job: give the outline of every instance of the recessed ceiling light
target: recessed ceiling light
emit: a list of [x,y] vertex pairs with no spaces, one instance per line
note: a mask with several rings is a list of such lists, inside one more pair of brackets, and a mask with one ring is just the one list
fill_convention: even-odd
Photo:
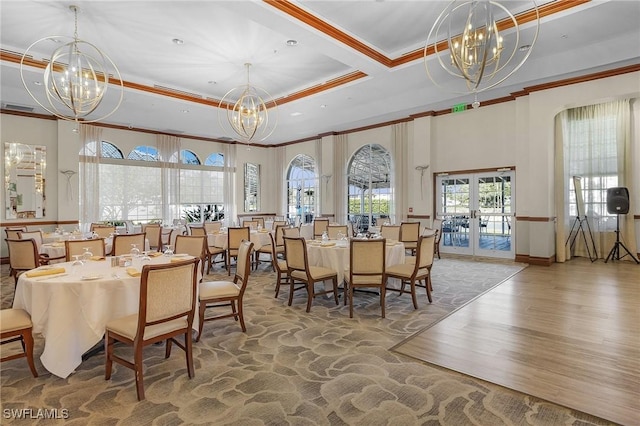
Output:
[[325,108],[328,106],[326,104],[322,104],[321,106],[320,104],[320,108]]
[[185,109],[181,110],[181,112],[187,114],[185,113],[189,113],[189,110]]
[[293,39],[290,39],[286,41],[286,45],[289,46],[296,46],[298,43],[298,41]]
[[289,114],[293,117],[302,115],[302,113],[300,112],[292,112],[294,113]]
[[38,86],[41,86],[43,83],[40,81],[34,81],[33,83]]
[[178,45],[183,45],[184,43],[185,42],[181,39],[175,38],[171,41],[175,44]]
[[528,51],[531,47],[531,45],[523,45],[519,47],[519,51]]
[[217,82],[212,80],[208,81],[208,84],[215,84],[213,85],[217,84]]

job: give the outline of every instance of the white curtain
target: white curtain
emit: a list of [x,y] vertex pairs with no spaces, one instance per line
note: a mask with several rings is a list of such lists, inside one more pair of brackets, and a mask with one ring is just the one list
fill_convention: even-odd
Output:
[[397,224],[406,219],[406,213],[408,209],[407,202],[408,179],[407,175],[408,169],[407,149],[408,145],[408,122],[401,122],[393,125],[392,149],[394,161],[394,171],[393,176],[395,177],[394,186],[394,205],[395,207],[391,213],[394,214],[392,221]]
[[[594,246],[599,258],[606,258],[615,241],[615,221],[606,216],[606,206],[607,190],[610,184],[606,176],[617,175],[617,185],[611,186],[627,187],[632,195],[635,183],[632,179],[631,122],[631,108],[629,99],[564,110],[556,116],[555,131],[556,148],[555,153],[555,176],[556,186],[555,195],[557,223],[556,236],[556,260],[562,262],[571,257],[571,242],[575,240],[574,255],[585,256],[589,255],[582,233],[586,236],[587,244],[591,251]],[[569,207],[570,193],[570,182],[574,176],[579,176],[587,183],[582,185],[582,192],[587,212],[579,212],[583,219],[582,228],[575,212],[571,212]],[[633,214],[619,215],[621,233],[620,237],[631,253],[637,253]],[[574,238],[575,232],[581,228],[580,234]],[[605,141],[613,141],[609,145]]]
[[346,156],[348,145],[348,138],[347,134],[339,134],[334,136],[333,157],[333,189],[335,221],[340,224],[344,224],[348,223],[347,210],[347,206],[346,163]]
[[224,183],[223,194],[224,202],[225,222],[227,226],[232,226],[234,223],[236,215],[235,206],[235,182],[236,160],[236,156],[237,146],[234,144],[226,144],[223,150],[224,158],[224,167],[223,171],[224,175]]
[[79,124],[80,140],[81,145],[80,154],[81,161],[79,166],[80,172],[79,186],[80,184],[80,227],[83,232],[88,232],[92,223],[100,220],[99,176],[102,135],[102,128],[84,124]]
[[180,158],[181,140],[179,137],[161,134],[157,134],[156,140],[161,167],[162,206],[163,210],[162,215],[165,222],[172,223],[174,219],[180,219],[180,210],[179,212],[180,200]]
[[286,208],[287,202],[286,198],[282,195],[286,193],[286,187],[285,164],[284,164],[286,152],[286,148],[284,146],[275,147],[275,168],[276,182],[280,182],[275,187],[275,198],[277,201],[277,206],[276,215],[286,217],[287,207]]
[[325,213],[329,213],[326,210],[326,206],[323,205],[322,200],[325,196],[323,193],[324,189],[322,186],[322,177],[323,173],[322,162],[322,139],[318,139],[314,141],[314,146],[316,169],[316,183],[315,194],[317,194],[315,200],[316,208],[316,212],[315,217],[321,216]]

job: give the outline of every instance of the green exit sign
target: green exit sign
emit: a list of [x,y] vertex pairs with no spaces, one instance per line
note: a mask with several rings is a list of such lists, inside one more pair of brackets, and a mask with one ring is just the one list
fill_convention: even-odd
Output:
[[457,104],[452,107],[452,111],[453,113],[465,111],[466,109],[466,104],[464,103],[459,103],[461,104]]

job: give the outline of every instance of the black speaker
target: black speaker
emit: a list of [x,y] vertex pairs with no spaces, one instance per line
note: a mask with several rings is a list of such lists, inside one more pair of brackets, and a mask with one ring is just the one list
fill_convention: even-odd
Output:
[[607,189],[607,210],[609,214],[627,214],[629,211],[629,190],[625,187],[615,187]]

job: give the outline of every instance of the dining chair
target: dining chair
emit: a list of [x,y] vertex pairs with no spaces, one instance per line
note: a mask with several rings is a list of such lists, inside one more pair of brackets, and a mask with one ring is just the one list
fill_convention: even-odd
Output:
[[221,230],[222,226],[222,222],[218,221],[214,221],[216,222],[205,222],[204,221],[203,226],[207,234],[214,233],[219,233]]
[[440,259],[440,243],[442,235],[442,231],[443,221],[439,219],[433,219],[432,229],[435,230],[434,249],[434,254],[437,255],[438,259]]
[[345,275],[344,300],[345,305],[349,300],[349,312],[350,318],[353,318],[353,304],[354,290],[360,288],[378,288],[380,296],[381,316],[385,319],[385,307],[386,283],[387,279],[385,273],[386,239],[373,239],[369,240],[357,239],[350,239],[350,266],[349,273]]
[[18,234],[19,239],[33,239],[35,242],[37,251],[40,259],[40,263],[44,265],[49,263],[54,260],[61,260],[66,259],[64,255],[53,257],[51,257],[47,254],[42,252],[43,250],[43,236],[42,231],[39,230],[35,231],[29,231],[25,232],[19,231]]
[[251,221],[255,221],[263,230],[265,228],[265,224],[264,217],[260,216],[258,217],[252,217]]
[[[275,245],[275,241],[273,233],[269,232],[268,234],[270,238],[270,243],[258,248],[254,248],[254,269],[258,268],[260,262],[268,262],[272,267],[273,271],[275,271],[275,266],[273,260],[273,256],[276,256],[280,253],[284,253],[284,246],[278,247]],[[260,255],[267,255],[268,259],[264,261]]]
[[20,274],[29,270],[48,264],[48,259],[41,257],[38,252],[36,242],[32,239],[20,239],[16,240],[10,239],[5,239],[8,249],[10,268],[10,276],[13,275],[15,279],[15,285],[17,286],[18,279]]
[[142,252],[145,248],[145,241],[146,237],[144,233],[139,233],[135,234],[114,235],[113,238],[112,250],[111,255],[114,256],[119,256],[128,254],[131,252],[132,246],[134,243]]
[[278,257],[281,255],[284,257],[284,239],[281,247],[282,251],[278,251],[279,247],[277,246],[276,239],[273,234],[270,234],[271,245],[272,249],[272,253],[271,257],[273,268],[276,272],[276,281],[275,298],[277,298],[279,293],[280,287],[282,284],[286,285],[289,279],[288,272],[288,266],[285,258]]
[[[206,255],[207,269],[207,273],[210,273],[212,267],[214,263],[225,263],[225,258],[226,250],[222,247],[217,246],[208,244],[208,234],[218,233],[221,228],[222,227],[217,227],[218,231],[211,231],[211,232],[207,229],[207,225],[217,224],[218,225],[222,224],[219,222],[210,222],[205,224],[200,228],[194,228],[191,230],[196,232],[191,235],[204,236],[205,238],[205,244],[207,251]],[[215,259],[218,255],[222,256],[220,261],[215,261]]]
[[206,231],[203,225],[199,224],[188,225],[188,235],[206,235]]
[[[294,292],[301,289],[306,289],[307,293],[307,303],[306,312],[310,312],[312,301],[318,295],[323,295],[333,293],[336,304],[339,304],[338,298],[337,275],[336,271],[328,268],[309,265],[306,243],[303,237],[293,238],[284,236],[288,273],[290,286],[288,305],[292,305]],[[315,283],[332,280],[332,290],[316,291]],[[298,281],[304,284],[296,288],[294,283]]]
[[398,225],[385,225],[383,224],[380,228],[380,235],[384,238],[388,240],[400,241],[400,228],[402,228]]
[[206,235],[178,235],[175,242],[174,251],[175,254],[185,254],[199,258],[200,260],[199,266],[203,277],[204,273],[204,267],[208,260],[208,254],[207,239]]
[[142,226],[142,232],[146,234],[146,238],[149,242],[149,249],[153,251],[162,251],[162,226],[158,224],[146,224]]
[[105,238],[112,236],[116,231],[116,227],[114,226],[97,226],[92,229],[92,232],[98,235],[98,237]]
[[236,258],[236,264],[238,257],[238,252],[241,244],[243,240],[250,241],[250,229],[247,227],[230,227],[227,231],[227,242],[226,255],[226,266],[229,277],[231,274],[231,265],[232,259]]
[[[283,238],[286,237],[296,238],[300,237],[300,228],[298,227],[284,227],[283,230]],[[284,246],[284,242],[283,240],[283,244]]]
[[416,254],[417,244],[420,234],[420,222],[402,222],[400,225],[400,230],[399,239],[404,245],[406,250],[410,251],[411,256],[412,255]]
[[346,225],[328,225],[327,228],[327,232],[329,239],[335,240],[339,239],[339,233],[343,236],[347,236],[348,238],[348,226]]
[[278,225],[275,227],[275,231],[274,236],[276,249],[277,253],[283,257],[284,257],[284,235],[285,229],[288,229],[288,225]]
[[33,356],[34,341],[32,333],[32,323],[30,315],[24,309],[2,309],[0,312],[0,345],[18,341],[22,344],[22,352],[4,356],[0,360],[2,362],[25,357],[33,377],[39,377],[35,366]]
[[[251,256],[253,248],[253,243],[244,239],[239,246],[237,256],[237,266],[233,281],[204,281],[200,283],[198,295],[199,305],[199,329],[196,343],[201,339],[204,322],[222,319],[231,317],[240,322],[242,331],[246,333],[246,328],[244,319],[243,298],[247,285],[250,273],[251,265]],[[219,308],[221,307],[231,307],[231,312],[217,315],[205,318],[205,311],[209,308]]]
[[98,239],[82,240],[67,240],[64,242],[65,246],[65,261],[72,261],[76,255],[80,256],[85,252],[85,248],[95,256],[105,256],[105,238],[96,238]]
[[430,272],[433,264],[435,235],[428,236],[419,236],[416,258],[415,263],[408,263],[393,265],[386,268],[386,272],[387,278],[396,278],[402,281],[399,289],[388,287],[387,290],[394,291],[398,291],[400,296],[404,293],[405,285],[409,283],[414,309],[418,308],[416,292],[416,286],[425,288],[428,300],[431,304],[432,300],[432,286]]
[[329,219],[324,219],[318,218],[313,221],[313,226],[314,238],[321,237],[326,230],[327,232],[327,228],[329,224]]
[[254,220],[244,220],[242,224],[242,227],[247,227],[251,230],[256,230],[258,225],[258,221]]
[[[197,258],[181,262],[147,265],[142,267],[139,295],[139,305],[137,313],[109,321],[106,325],[105,342],[105,380],[110,380],[113,361],[134,370],[138,400],[145,399],[143,379],[143,348],[154,343],[166,341],[165,358],[170,357],[172,342],[185,351],[188,375],[191,379],[194,375],[192,348],[192,326],[195,313],[196,302]],[[133,347],[133,362],[114,354],[114,346],[116,341]],[[176,338],[182,334],[185,343],[180,343]]]
[[19,232],[27,232],[27,228],[25,227],[11,227],[10,229],[8,226],[5,230],[6,238],[9,239],[20,239]]
[[287,226],[288,224],[288,222],[284,220],[274,220],[272,225],[272,229],[276,229],[277,226]]

